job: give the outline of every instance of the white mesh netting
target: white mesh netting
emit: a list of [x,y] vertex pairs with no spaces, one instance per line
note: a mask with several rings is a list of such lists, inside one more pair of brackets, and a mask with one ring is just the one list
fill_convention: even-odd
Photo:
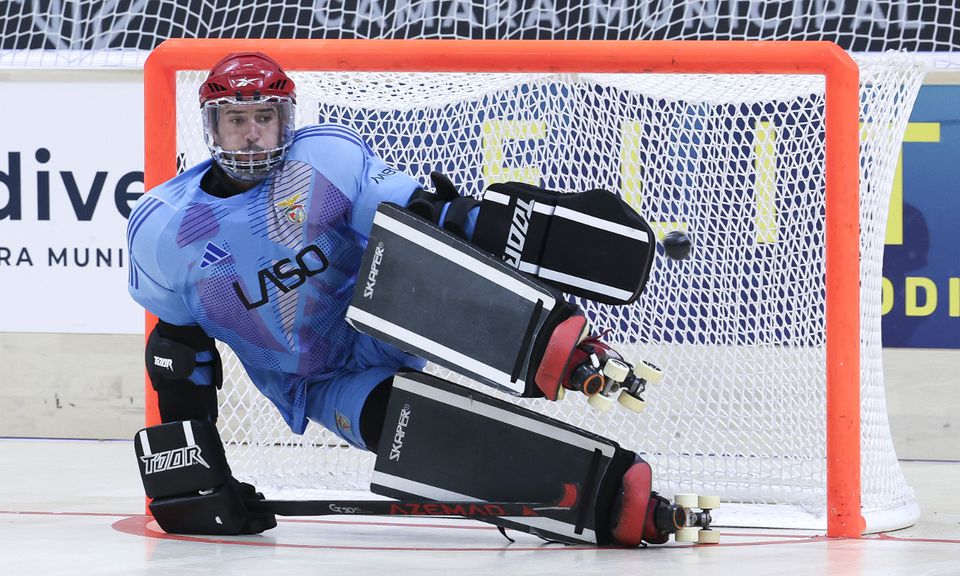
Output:
[[[813,76],[596,75],[297,73],[300,124],[328,121],[354,126],[388,162],[426,182],[430,170],[445,171],[466,193],[477,194],[494,180],[522,179],[567,192],[599,187],[619,192],[660,231],[679,227],[688,230],[695,243],[693,259],[678,263],[658,257],[647,290],[634,306],[617,308],[581,302],[597,326],[613,330],[609,338],[630,360],[647,359],[663,367],[667,377],[647,393],[648,409],[639,415],[620,410],[601,415],[588,408],[585,397],[570,395],[562,402],[520,401],[523,405],[611,438],[645,455],[654,466],[657,491],[714,493],[731,502],[766,504],[756,521],[744,519],[738,523],[822,528],[825,523],[825,401],[824,264],[823,79]],[[892,448],[885,407],[880,342],[881,263],[887,204],[902,133],[925,68],[908,56],[861,57],[861,134],[862,476],[864,513],[874,529],[912,524],[917,512]],[[220,426],[234,472],[265,490],[366,489],[373,457],[346,446],[314,424],[302,438],[291,434],[272,406],[248,382],[238,361],[227,350]],[[178,141],[185,166],[206,158],[195,97],[203,72],[181,72],[178,78]]]
[[120,66],[141,67],[150,50],[166,38],[437,38],[544,39],[830,40],[853,52],[896,50],[937,52],[938,67],[957,67],[950,53],[960,47],[960,12],[954,0],[736,0],[324,0],[297,3],[288,0],[18,0],[0,3],[0,66]]

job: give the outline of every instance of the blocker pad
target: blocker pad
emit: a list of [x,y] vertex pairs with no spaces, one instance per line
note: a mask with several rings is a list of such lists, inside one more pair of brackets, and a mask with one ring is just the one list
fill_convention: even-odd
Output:
[[608,304],[630,304],[641,294],[645,286],[655,254],[655,237],[649,224],[626,202],[611,192],[599,189],[578,193],[559,193],[521,182],[506,182],[491,185],[484,193],[473,239],[475,244],[515,267],[567,293]]

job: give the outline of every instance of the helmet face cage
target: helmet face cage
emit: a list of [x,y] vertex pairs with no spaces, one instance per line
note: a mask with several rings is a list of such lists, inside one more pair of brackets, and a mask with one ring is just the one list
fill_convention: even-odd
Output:
[[[205,101],[202,108],[205,141],[213,159],[231,178],[248,182],[254,182],[264,179],[283,162],[286,153],[293,141],[295,126],[295,103],[291,97],[270,97],[258,99],[241,99],[227,97]],[[249,136],[252,132],[260,137],[258,142],[251,142]]]

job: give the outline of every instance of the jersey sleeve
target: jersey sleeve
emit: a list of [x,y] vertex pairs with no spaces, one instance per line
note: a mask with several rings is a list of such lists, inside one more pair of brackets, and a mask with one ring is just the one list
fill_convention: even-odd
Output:
[[129,267],[128,290],[133,299],[140,304],[148,311],[167,322],[175,325],[192,325],[196,323],[182,299],[173,289],[173,284],[168,280],[158,256],[158,248],[166,237],[165,232],[174,210],[162,201],[149,195],[144,195],[134,208],[128,221],[127,236],[129,255]]
[[369,236],[377,206],[382,202],[392,202],[406,207],[412,193],[421,186],[420,182],[388,164],[376,154],[367,142],[354,130],[341,126],[334,129],[347,136],[341,136],[341,140],[353,143],[352,149],[344,155],[345,165],[350,166],[353,172],[353,184],[355,188],[351,199],[353,203],[353,212],[350,223],[351,227],[364,236]]
[[378,204],[382,202],[390,202],[402,206],[406,206],[413,192],[422,186],[417,180],[389,165],[366,147],[364,157],[364,162],[359,181],[359,192],[353,208],[352,227],[358,232],[365,236],[369,236],[372,223]]

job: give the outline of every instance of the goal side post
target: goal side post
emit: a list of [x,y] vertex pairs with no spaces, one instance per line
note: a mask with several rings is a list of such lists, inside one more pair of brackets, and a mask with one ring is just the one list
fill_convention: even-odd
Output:
[[[267,52],[289,71],[548,72],[716,74],[821,74],[825,80],[825,190],[826,373],[827,535],[834,537],[859,537],[866,526],[861,514],[860,403],[860,362],[859,125],[858,66],[847,53],[831,42],[731,41],[538,41],[516,40],[219,40],[178,39],[165,41],[151,53],[144,66],[145,121],[145,190],[150,190],[177,174],[176,77],[177,70],[207,70],[229,52],[254,50]],[[155,394],[147,382],[147,426],[159,423]],[[146,325],[148,334],[156,320],[148,315]]]

